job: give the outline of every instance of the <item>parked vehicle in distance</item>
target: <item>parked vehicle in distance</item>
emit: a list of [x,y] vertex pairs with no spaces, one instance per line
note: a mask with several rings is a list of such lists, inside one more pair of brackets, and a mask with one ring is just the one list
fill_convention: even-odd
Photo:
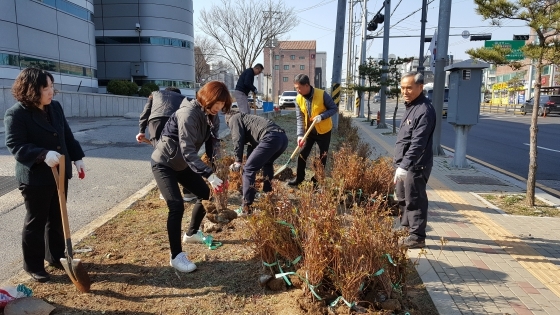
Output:
[[296,100],[297,92],[295,91],[284,91],[280,97],[279,100],[279,107],[284,110],[287,106],[294,107],[295,109],[296,104]]
[[[445,86],[444,99],[442,114],[442,117],[447,117],[448,105],[449,92],[449,88]],[[433,84],[429,83],[424,85],[424,94],[429,100],[433,102]]]
[[[538,116],[543,116],[544,114],[548,115],[552,113],[555,114],[560,114],[560,95],[541,95],[539,101]],[[533,110],[534,98],[531,98],[525,102],[521,108],[521,112],[525,115],[527,113],[532,113]]]
[[374,95],[373,102],[376,103],[380,102],[380,95],[377,93]]

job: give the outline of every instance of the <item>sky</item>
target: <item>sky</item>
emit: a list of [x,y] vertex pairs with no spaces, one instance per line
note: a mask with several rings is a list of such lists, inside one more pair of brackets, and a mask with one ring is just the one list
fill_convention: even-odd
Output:
[[[308,1],[294,0],[282,0],[287,7],[293,7],[301,23],[279,40],[316,40],[316,51],[327,51],[327,79],[329,86],[332,74],[335,30],[338,0],[312,0]],[[465,51],[471,48],[484,47],[484,41],[470,41],[462,38],[460,35],[465,29],[472,34],[492,33],[492,40],[511,40],[513,34],[528,34],[530,29],[521,22],[504,20],[501,27],[491,26],[489,21],[484,19],[475,12],[475,5],[472,0],[453,0],[452,4],[450,28],[449,35],[459,35],[449,37],[448,53],[453,55],[455,60],[469,58]],[[392,26],[390,32],[390,36],[414,35],[419,37],[401,38],[391,38],[389,44],[389,53],[394,54],[398,57],[407,57],[418,56],[420,45],[420,32],[421,6],[422,0],[391,0],[391,15],[390,21]],[[428,7],[426,30],[426,36],[432,36],[438,24],[439,6],[439,0],[434,0]],[[205,8],[210,8],[212,4],[220,4],[222,0],[194,0],[194,26],[195,36],[204,35],[197,27],[200,11]],[[383,52],[382,39],[367,40],[367,46],[366,57],[376,57]],[[367,0],[368,22],[381,7],[383,0]],[[345,23],[344,52],[342,70],[342,78],[346,75],[346,64],[348,13],[345,13]],[[355,22],[360,22],[361,2],[354,6]],[[357,25],[355,43],[359,46],[361,30]],[[425,56],[430,43],[425,43]],[[256,62],[263,62],[262,55]],[[345,9],[349,9],[348,1]],[[376,31],[367,33],[372,35]],[[399,20],[403,21],[395,25]]]

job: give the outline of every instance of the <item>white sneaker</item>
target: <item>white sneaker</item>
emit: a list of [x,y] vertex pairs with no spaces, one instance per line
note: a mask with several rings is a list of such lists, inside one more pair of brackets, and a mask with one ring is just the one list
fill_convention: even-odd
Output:
[[204,243],[203,236],[204,238],[202,231],[198,229],[197,233],[190,236],[189,237],[185,232],[182,239],[183,243],[197,244]]
[[184,252],[179,253],[174,259],[170,259],[170,265],[176,269],[176,270],[181,272],[188,273],[194,271],[197,267],[194,263],[189,260]]
[[197,196],[191,193],[189,193],[184,195],[183,199],[185,202],[189,202],[197,199]]

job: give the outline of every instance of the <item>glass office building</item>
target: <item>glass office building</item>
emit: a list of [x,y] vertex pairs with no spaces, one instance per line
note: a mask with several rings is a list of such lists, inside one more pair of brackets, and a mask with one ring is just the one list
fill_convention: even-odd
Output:
[[97,92],[98,88],[97,71],[97,62],[95,44],[94,8],[92,0],[1,0],[0,17],[0,85],[11,86],[13,81],[22,69],[29,66],[33,66],[45,69],[52,73],[55,79],[56,88],[62,90],[86,92]]

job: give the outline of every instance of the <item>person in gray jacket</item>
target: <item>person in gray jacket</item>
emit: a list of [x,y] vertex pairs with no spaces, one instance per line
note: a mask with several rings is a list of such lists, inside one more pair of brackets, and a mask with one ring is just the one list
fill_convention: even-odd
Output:
[[[171,115],[178,110],[182,102],[186,98],[181,93],[180,89],[173,87],[168,87],[161,91],[155,91],[150,94],[139,119],[139,126],[140,130],[136,137],[137,142],[140,143],[146,138],[145,133],[146,127],[148,127],[150,138],[149,140],[154,147],[160,138],[163,128]],[[213,130],[213,136],[206,144],[206,149],[208,157],[213,157],[215,152],[214,148],[219,130],[219,122]],[[197,196],[183,187],[183,200],[189,202],[197,199]],[[162,194],[159,198],[163,199]]]
[[167,228],[171,254],[170,265],[180,272],[191,272],[196,269],[196,265],[190,261],[182,250],[181,243],[181,224],[184,211],[184,205],[179,187],[179,183],[193,193],[199,198],[194,206],[189,227],[183,238],[183,242],[190,243],[202,243],[202,236],[198,231],[206,212],[201,201],[210,199],[210,191],[204,180],[206,178],[214,190],[219,191],[223,188],[223,181],[215,175],[213,169],[204,163],[198,155],[199,148],[210,138],[215,124],[219,122],[218,115],[220,111],[227,112],[231,107],[231,97],[227,88],[222,82],[212,81],[203,86],[199,91],[195,100],[190,101],[185,99],[178,110],[172,114],[165,126],[152,154],[152,173],[169,209]]
[[256,191],[254,186],[257,172],[262,168],[264,180],[263,185],[263,191],[268,192],[272,191],[271,181],[273,177],[273,163],[286,149],[288,144],[288,140],[284,130],[270,120],[256,115],[235,112],[231,112],[226,115],[226,122],[231,131],[231,136],[234,148],[234,152],[235,162],[230,166],[230,170],[235,171],[239,171],[242,165],[243,149],[245,144],[250,144],[254,149],[252,153],[248,158],[243,168],[242,182],[243,198],[243,206],[235,212],[240,216],[244,216],[252,213],[252,204],[254,200]]

